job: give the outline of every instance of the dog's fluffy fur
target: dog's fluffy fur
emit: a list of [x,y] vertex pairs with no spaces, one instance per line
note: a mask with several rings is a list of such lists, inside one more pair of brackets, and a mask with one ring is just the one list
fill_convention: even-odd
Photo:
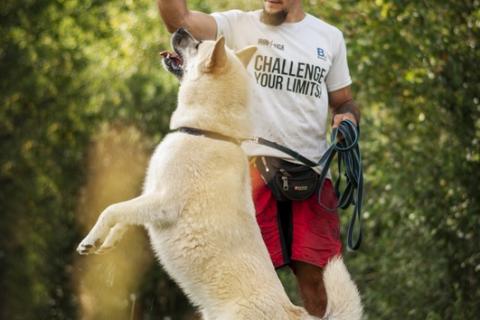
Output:
[[[174,132],[167,135],[156,149],[150,162],[142,195],[134,199],[109,206],[100,216],[97,222],[85,239],[79,244],[78,251],[83,254],[101,252],[115,244],[129,224],[144,225],[148,231],[154,251],[168,273],[200,309],[205,320],[249,319],[253,320],[312,319],[303,308],[295,306],[289,300],[275,272],[255,219],[254,206],[252,202],[247,157],[239,146],[233,143],[179,132]],[[171,128],[175,129],[183,126],[205,129],[240,139],[249,136],[248,76],[244,67],[256,50],[253,46],[235,54],[224,47],[224,40],[199,42],[186,33],[174,36],[173,46],[181,58],[182,66],[174,65],[177,76],[182,80],[179,91],[178,106],[171,119]],[[339,257],[331,261],[325,269],[324,276],[328,298],[327,315],[330,319],[360,319],[361,306],[358,293],[342,261]],[[167,68],[172,67],[172,61],[166,61]]]

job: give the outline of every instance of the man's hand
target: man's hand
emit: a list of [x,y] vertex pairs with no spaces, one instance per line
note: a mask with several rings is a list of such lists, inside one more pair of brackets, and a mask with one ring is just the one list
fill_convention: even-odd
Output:
[[[329,93],[329,103],[332,110],[333,115],[332,120],[332,128],[337,128],[343,120],[349,120],[353,122],[357,127],[360,120],[360,111],[357,105],[353,100],[350,88],[350,86]],[[337,141],[341,141],[343,138],[340,133],[337,137]]]
[[332,128],[337,128],[343,120],[348,120],[352,121],[355,125],[359,125],[357,123],[357,121],[353,113],[349,112],[345,113],[337,114],[333,115]]
[[334,128],[338,127],[342,120],[351,120],[354,124],[358,126],[360,119],[360,111],[353,99],[351,91],[350,86],[329,93],[329,103],[332,110],[333,115],[332,120],[332,127]]

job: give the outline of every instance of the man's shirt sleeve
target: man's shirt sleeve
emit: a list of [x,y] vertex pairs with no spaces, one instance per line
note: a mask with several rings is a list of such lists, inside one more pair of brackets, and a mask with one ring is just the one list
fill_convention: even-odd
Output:
[[220,36],[224,36],[227,46],[232,49],[237,50],[235,43],[236,43],[236,38],[238,35],[239,30],[235,30],[237,29],[239,19],[243,12],[239,10],[231,10],[229,11],[212,13],[217,25],[217,34],[216,36],[217,40]]
[[352,82],[349,71],[347,60],[347,52],[345,43],[342,32],[337,41],[337,49],[334,55],[331,67],[328,74],[326,78],[326,83],[328,92],[338,90],[350,85]]

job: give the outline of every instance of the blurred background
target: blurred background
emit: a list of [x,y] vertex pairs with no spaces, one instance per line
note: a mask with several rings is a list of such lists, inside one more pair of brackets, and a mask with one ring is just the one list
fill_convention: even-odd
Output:
[[[154,147],[168,130],[169,117],[176,104],[177,81],[162,69],[158,52],[169,47],[169,36],[159,17],[154,0],[2,0],[0,7],[0,319],[197,319],[192,306],[154,260],[144,230],[133,228],[117,248],[102,256],[80,257],[75,252],[76,245],[106,205],[139,195],[147,162]],[[480,0],[433,1],[369,0],[304,0],[306,10],[343,30],[347,43],[356,100],[363,106],[362,143],[366,180],[363,247],[356,253],[345,253],[347,264],[362,293],[367,319],[477,319],[480,312],[480,71]],[[236,8],[258,9],[262,1],[189,1],[190,7],[207,12]],[[299,302],[295,282],[285,269],[280,275],[294,301]],[[341,214],[345,227],[351,211]]]

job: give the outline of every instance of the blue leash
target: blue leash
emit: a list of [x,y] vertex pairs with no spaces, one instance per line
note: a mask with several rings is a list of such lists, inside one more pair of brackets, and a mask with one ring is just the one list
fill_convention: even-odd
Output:
[[[322,170],[320,174],[320,179],[321,183],[320,190],[323,188],[324,181],[335,155],[337,155],[338,171],[338,177],[334,184],[337,197],[339,199],[336,208],[327,208],[320,201],[320,192],[318,201],[321,206],[330,211],[334,211],[337,208],[346,209],[352,204],[354,205],[353,213],[348,226],[347,237],[347,248],[352,251],[357,250],[360,246],[363,236],[362,229],[361,212],[363,197],[363,172],[359,143],[360,130],[351,120],[345,120],[340,123],[339,127],[332,130],[331,137],[331,145],[324,154],[318,163],[312,161],[295,151],[271,141],[258,137],[254,139],[255,142],[264,145],[277,149],[291,156],[311,168],[322,166]],[[340,191],[342,176],[342,172],[346,178],[346,185],[342,193]],[[358,229],[356,239],[354,240],[355,229]],[[340,134],[344,139],[337,140]],[[358,228],[355,227],[358,220]],[[344,172],[341,171],[344,166]]]
[[[354,208],[348,227],[347,234],[347,248],[353,251],[357,250],[360,246],[363,237],[362,230],[361,212],[363,197],[363,172],[361,156],[359,145],[360,130],[354,123],[349,120],[345,120],[340,123],[339,127],[332,130],[331,137],[331,144],[320,160],[318,164],[324,166],[320,175],[320,180],[322,184],[320,190],[322,187],[329,168],[334,157],[337,155],[338,171],[338,176],[335,182],[335,191],[338,199],[337,208],[346,209],[353,204]],[[346,179],[346,185],[342,193],[340,191],[342,179],[342,173]],[[358,220],[358,235],[354,241],[355,225]],[[343,139],[337,140],[340,133]],[[344,172],[341,168],[344,167]]]

